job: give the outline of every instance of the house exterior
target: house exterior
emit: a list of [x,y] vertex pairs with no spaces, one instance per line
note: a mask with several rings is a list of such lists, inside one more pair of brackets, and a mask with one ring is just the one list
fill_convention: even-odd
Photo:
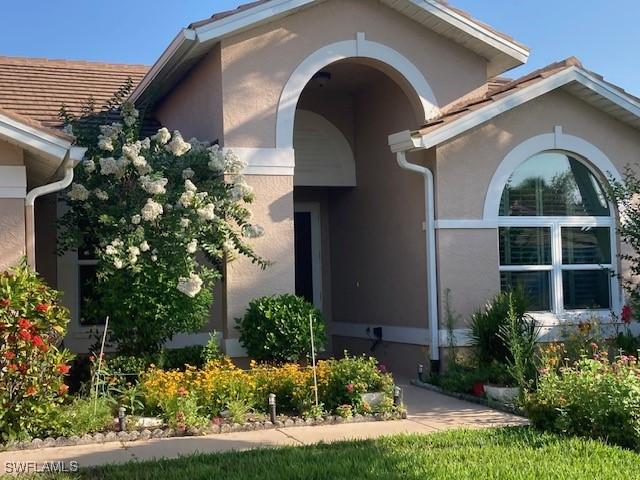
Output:
[[[254,219],[266,228],[265,236],[253,241],[257,252],[274,264],[264,271],[242,259],[229,263],[207,326],[203,333],[178,336],[174,344],[205,341],[211,328],[221,332],[224,350],[233,357],[245,356],[234,324],[252,298],[291,291],[305,296],[325,313],[332,351],[372,352],[393,369],[409,372],[429,358],[436,368],[450,336],[446,311],[455,312],[454,343],[467,346],[466,319],[502,288],[524,284],[547,338],[556,338],[563,324],[594,316],[609,324],[625,302],[618,275],[626,272],[616,255],[624,250],[615,232],[616,212],[603,195],[602,185],[609,176],[619,179],[625,167],[636,162],[640,153],[640,100],[583,67],[577,59],[567,59],[513,81],[500,76],[527,61],[529,48],[439,0],[262,0],[219,14],[181,30],[152,67],[13,59],[0,59],[0,168],[19,177],[0,176],[1,265],[6,268],[25,252],[52,285],[62,290],[74,320],[66,343],[79,352],[88,349],[90,326],[80,324],[83,277],[91,274],[91,260],[72,252],[56,258],[54,219],[59,209],[53,192],[35,203],[35,230],[29,230],[28,191],[41,184],[64,180],[82,152],[64,137],[69,153],[56,161],[29,137],[21,142],[9,124],[38,136],[54,136],[56,101],[76,108],[80,93],[108,96],[129,75],[137,86],[130,98],[156,121],[189,137],[218,143],[247,161],[245,174],[256,195]],[[13,77],[30,74],[31,82],[11,88]],[[49,170],[36,178],[35,165],[46,165]]]

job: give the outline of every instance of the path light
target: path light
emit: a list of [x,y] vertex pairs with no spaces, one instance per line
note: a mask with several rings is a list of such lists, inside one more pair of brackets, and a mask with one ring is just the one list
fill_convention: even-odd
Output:
[[271,392],[268,396],[268,402],[270,414],[270,419],[272,423],[276,423],[276,395],[272,393]]
[[423,379],[424,365],[422,364],[418,364],[417,368],[417,372],[418,378],[422,383]]
[[402,404],[402,400],[403,394],[402,388],[396,385],[395,384],[394,389],[393,398],[394,406],[398,407]]
[[119,431],[123,432],[126,431],[126,421],[125,408],[124,406],[120,406],[118,410]]

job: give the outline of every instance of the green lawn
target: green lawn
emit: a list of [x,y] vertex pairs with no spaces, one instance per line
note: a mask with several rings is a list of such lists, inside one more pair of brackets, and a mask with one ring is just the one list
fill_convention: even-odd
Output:
[[166,460],[84,470],[80,471],[80,478],[93,479],[163,479],[180,480],[211,479],[238,480],[257,479],[261,480],[314,479],[453,479],[457,480],[504,479],[626,479],[640,479],[640,454],[605,445],[599,442],[572,438],[564,438],[526,428],[511,428],[476,431],[454,431],[428,435],[395,436],[371,441],[356,441],[306,447],[291,447],[219,454],[190,456],[175,460]]

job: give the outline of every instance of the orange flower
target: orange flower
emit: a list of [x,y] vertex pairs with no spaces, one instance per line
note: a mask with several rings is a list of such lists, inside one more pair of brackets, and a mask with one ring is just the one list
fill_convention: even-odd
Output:
[[0,299],[0,306],[2,307],[6,307],[10,306],[11,302],[9,299]]
[[57,369],[60,373],[65,374],[66,374],[69,372],[70,368],[70,366],[65,364],[59,364],[57,367]]
[[50,305],[42,303],[35,306],[36,311],[41,312],[46,312],[50,309]]
[[36,394],[37,392],[37,390],[35,386],[28,386],[25,392],[25,396],[32,396]]
[[68,392],[69,388],[68,385],[67,385],[63,383],[63,384],[60,385],[58,392],[60,395],[64,395]]
[[14,352],[10,351],[5,351],[3,355],[5,359],[10,360],[14,359],[16,355],[15,354]]
[[18,320],[18,325],[20,329],[22,329],[26,330],[32,327],[32,325],[30,321],[28,319],[24,318],[20,318],[19,322]]
[[39,348],[41,348],[45,345],[43,340],[40,336],[36,335],[32,337],[32,341],[31,339],[33,345]]
[[32,337],[30,332],[26,330],[22,330],[19,332],[19,336],[22,340],[29,341],[30,341]]

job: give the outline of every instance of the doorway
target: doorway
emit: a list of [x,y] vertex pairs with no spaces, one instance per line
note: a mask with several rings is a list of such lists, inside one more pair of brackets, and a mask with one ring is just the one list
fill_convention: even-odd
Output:
[[310,302],[322,312],[322,272],[321,231],[320,203],[304,203],[296,203],[294,207],[295,263],[295,293]]

